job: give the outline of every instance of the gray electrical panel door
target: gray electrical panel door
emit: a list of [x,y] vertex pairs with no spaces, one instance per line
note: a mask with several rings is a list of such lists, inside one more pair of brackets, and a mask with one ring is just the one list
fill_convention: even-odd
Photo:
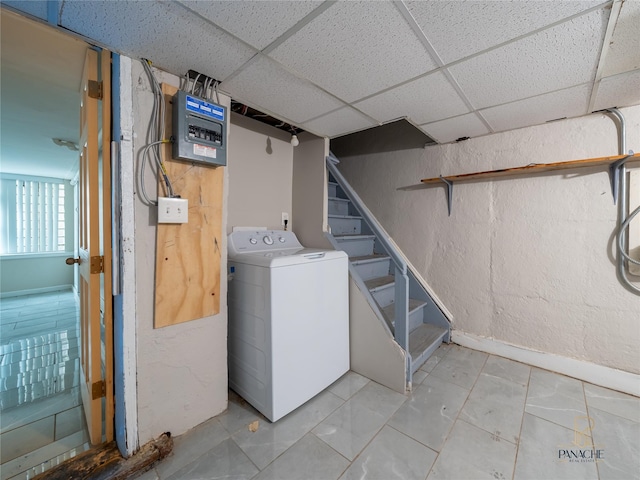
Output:
[[212,103],[207,100],[180,90],[173,98],[173,155],[174,159],[189,161],[215,166],[225,166],[227,162],[226,145],[227,121],[227,110],[224,106]]

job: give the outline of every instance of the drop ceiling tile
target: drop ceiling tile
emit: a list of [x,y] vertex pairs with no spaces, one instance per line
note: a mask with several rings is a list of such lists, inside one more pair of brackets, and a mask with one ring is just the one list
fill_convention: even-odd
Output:
[[633,71],[602,79],[599,86],[594,107],[594,111],[612,107],[620,107],[636,105],[640,105],[640,70]]
[[380,121],[384,122],[407,116],[416,124],[422,124],[458,115],[470,111],[456,91],[442,72],[437,72],[363,101],[354,104],[357,108]]
[[187,11],[181,6],[174,3],[100,0],[87,2],[65,2],[62,12],[61,25],[129,56],[140,58],[149,58],[155,65],[174,74],[183,75],[191,68],[217,79],[222,79],[229,75],[255,54],[255,50]]
[[640,68],[640,37],[638,34],[638,26],[640,19],[640,2],[636,1],[627,1],[622,4],[620,13],[614,29],[613,35],[608,46],[608,51],[606,52],[603,76],[610,76]]
[[445,64],[487,49],[583,11],[601,3],[600,0],[585,1],[557,2],[542,1],[407,1],[406,5],[423,32]]
[[470,102],[477,108],[493,106],[592,81],[595,75],[609,10],[600,9],[589,14],[473,58],[449,68]]
[[543,123],[565,117],[575,117],[587,114],[591,88],[589,83],[584,85],[570,88],[518,101],[503,105],[482,110],[481,113],[495,131],[504,131]]
[[482,121],[473,113],[419,126],[428,135],[439,143],[445,143],[452,142],[459,138],[466,137],[474,137],[484,135],[490,133]]
[[47,0],[33,0],[19,1],[3,0],[2,2],[3,6],[7,6],[28,14],[43,20],[47,20]]
[[261,56],[228,81],[221,83],[221,90],[230,94],[233,98],[284,118],[298,124],[344,106],[342,102],[327,94],[320,89],[304,80],[298,78],[286,70],[276,62],[260,54]]
[[349,1],[336,3],[269,54],[293,71],[348,102],[355,101],[434,69],[436,65],[402,16],[390,1]]
[[323,0],[285,1],[246,1],[236,1],[183,0],[182,3],[224,29],[258,49],[262,50],[313,10],[323,3]]
[[301,127],[308,131],[317,135],[332,138],[375,126],[377,124],[356,110],[350,107],[346,107],[311,121],[302,124]]

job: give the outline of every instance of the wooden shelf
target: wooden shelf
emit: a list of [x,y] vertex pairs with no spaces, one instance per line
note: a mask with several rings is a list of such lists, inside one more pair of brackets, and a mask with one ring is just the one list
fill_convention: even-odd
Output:
[[[616,156],[603,157],[543,164],[535,164],[519,167],[485,171],[465,174],[421,179],[422,184],[441,184],[444,180],[457,183],[456,182],[513,176],[529,173],[540,173],[558,170],[590,167],[606,165],[608,166],[622,159],[627,157],[627,155],[618,155]],[[634,163],[640,161],[640,154],[633,154],[629,161]]]
[[[503,178],[517,175],[543,173],[552,171],[573,169],[590,167],[605,166],[609,167],[614,204],[617,203],[619,178],[620,178],[620,170],[619,166],[624,163],[635,163],[640,161],[640,154],[634,154],[631,151],[630,155],[620,155],[560,162],[545,164],[531,164],[526,166],[503,169],[448,176],[444,176],[422,179],[421,184],[428,185],[438,184],[446,186],[448,211],[449,215],[451,214],[453,199],[453,184],[461,182],[497,178]],[[626,158],[626,162],[619,162]]]

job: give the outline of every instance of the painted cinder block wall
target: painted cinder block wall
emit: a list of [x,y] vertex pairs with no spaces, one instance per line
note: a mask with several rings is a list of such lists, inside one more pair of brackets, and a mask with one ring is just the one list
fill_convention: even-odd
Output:
[[[441,186],[406,191],[399,188],[418,184],[422,178],[618,154],[618,135],[615,123],[603,114],[592,115],[476,138],[462,142],[417,149],[341,158],[340,170],[454,316],[453,330],[542,352],[555,354],[637,374],[640,370],[640,298],[625,290],[617,280],[612,244],[618,209],[613,204],[608,175],[604,167],[455,185],[452,216],[448,218],[445,191]],[[622,109],[627,121],[627,149],[640,150],[640,106]]]
[[[138,438],[140,446],[168,431],[177,436],[227,409],[228,392],[227,373],[227,282],[220,282],[220,314],[154,330],[155,279],[157,208],[145,206],[135,193],[135,258],[137,365],[137,402]],[[133,60],[131,64],[131,80],[133,100],[133,150],[137,156],[145,142],[147,128],[152,109],[153,99],[148,80],[140,62]],[[225,168],[223,204],[221,259],[221,270],[225,279],[227,252],[226,240],[228,173]],[[147,169],[145,180],[150,198],[155,196],[157,181],[151,169]],[[158,72],[158,80],[179,87],[179,77],[163,72]],[[220,94],[220,102],[228,107],[230,102],[228,97]]]

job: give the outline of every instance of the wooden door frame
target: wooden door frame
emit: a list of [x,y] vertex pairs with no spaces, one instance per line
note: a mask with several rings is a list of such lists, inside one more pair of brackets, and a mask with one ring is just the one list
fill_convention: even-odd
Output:
[[[80,280],[81,364],[81,392],[91,444],[96,445],[114,440],[113,343],[112,246],[111,167],[111,51],[87,46],[81,86],[80,123],[81,150],[79,168],[79,243],[78,247]],[[101,353],[104,344],[104,361]]]
[[[134,454],[139,448],[137,400],[136,317],[135,226],[135,199],[134,192],[135,156],[133,141],[133,108],[134,104],[131,74],[132,59],[112,53],[111,89],[112,105],[112,128],[109,132],[112,136],[111,151],[116,151],[122,167],[117,176],[113,178],[112,187],[118,187],[123,194],[120,205],[116,204],[111,208],[119,208],[120,216],[112,215],[111,229],[121,240],[120,259],[114,255],[114,259],[118,264],[120,290],[118,295],[114,295],[113,314],[114,330],[113,335],[114,343],[121,345],[119,350],[112,349],[114,363],[121,368],[120,374],[113,379],[113,389],[123,392],[114,398],[115,430],[116,440],[121,433],[118,446],[123,456],[127,457]],[[72,36],[86,43],[88,49],[97,43],[94,40],[58,26],[60,2],[51,0],[47,5],[46,18],[41,18],[17,6],[2,4],[1,9],[15,12],[38,23]],[[105,264],[105,270],[115,271],[112,262]],[[120,293],[127,292],[126,296]]]
[[100,72],[102,88],[102,116],[101,120],[102,130],[102,186],[103,218],[108,221],[102,221],[103,249],[103,273],[105,301],[103,314],[105,321],[105,363],[107,367],[105,371],[105,379],[106,401],[104,406],[105,424],[105,435],[108,442],[114,440],[114,370],[113,319],[112,262],[112,231],[114,227],[112,217],[111,149],[112,127],[112,81],[111,52],[103,48],[100,54]]

